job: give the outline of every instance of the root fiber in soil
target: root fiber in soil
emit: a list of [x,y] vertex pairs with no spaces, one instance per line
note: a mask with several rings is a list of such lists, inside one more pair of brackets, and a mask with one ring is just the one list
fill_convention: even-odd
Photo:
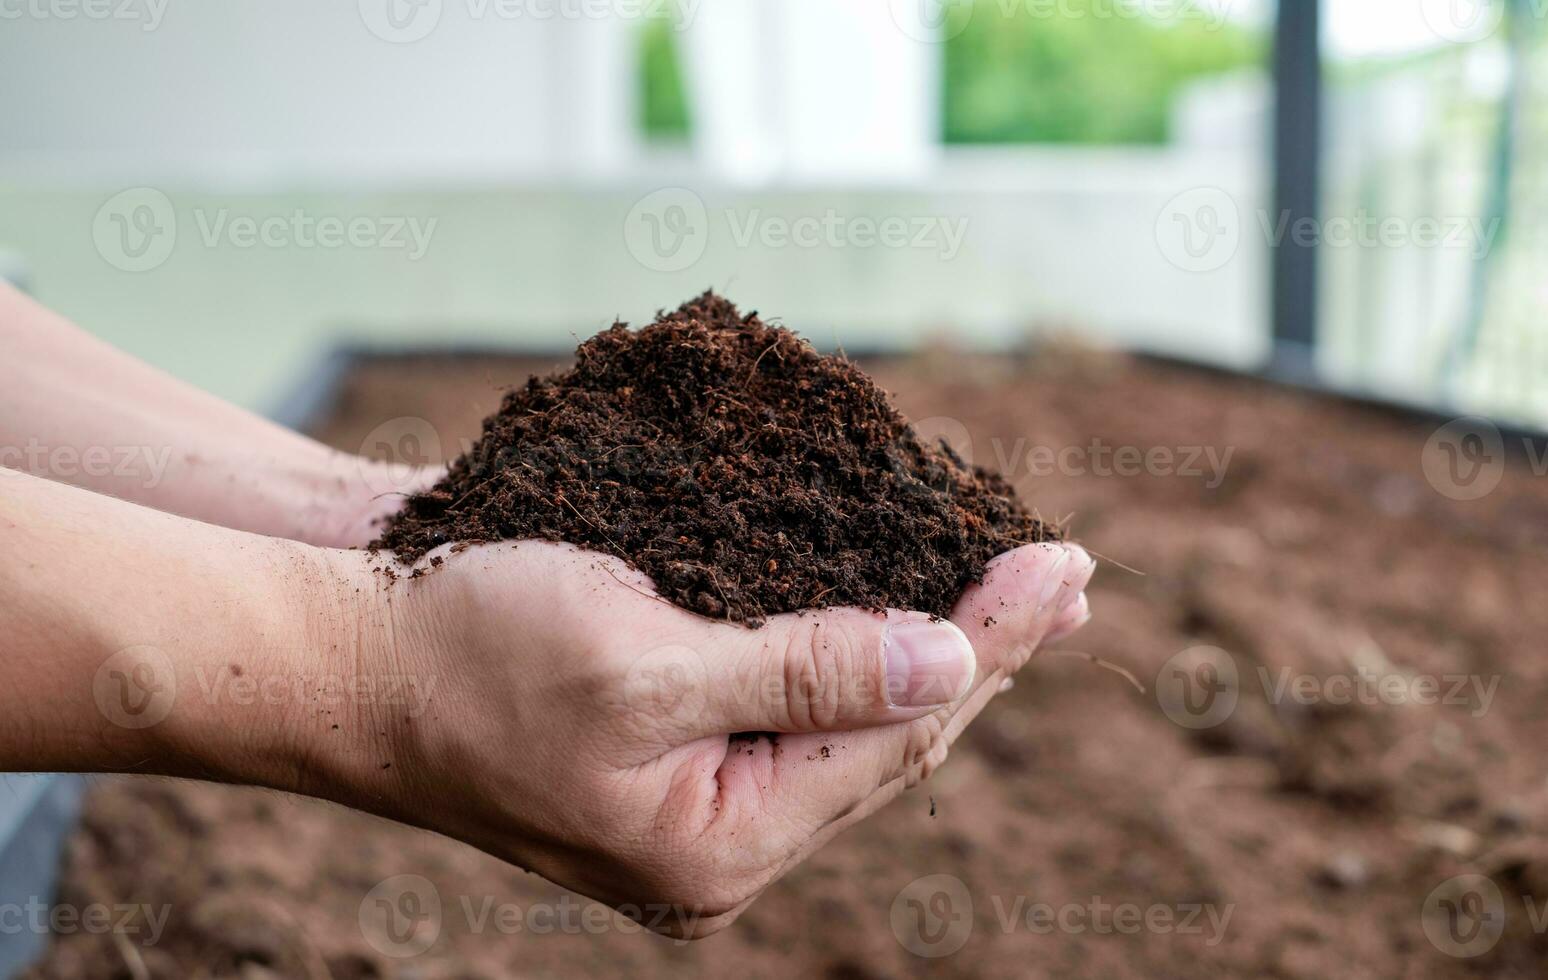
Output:
[[411,498],[374,544],[410,564],[441,544],[531,538],[561,540],[622,558],[649,574],[663,597],[698,614],[756,625],[771,614],[828,606],[914,609],[945,616],[964,587],[981,578],[987,559],[1019,545],[1053,539],[1059,532],[1030,514],[1000,476],[962,462],[945,442],[926,445],[867,374],[845,357],[820,354],[797,335],[708,292],[637,332],[620,322],[580,345],[573,368],[532,380],[507,394],[499,411],[485,420],[481,438],[431,490]]

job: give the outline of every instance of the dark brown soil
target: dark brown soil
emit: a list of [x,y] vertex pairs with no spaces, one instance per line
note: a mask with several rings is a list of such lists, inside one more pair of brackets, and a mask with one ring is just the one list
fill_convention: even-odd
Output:
[[[165,904],[170,910],[158,943],[128,937],[151,977],[486,980],[502,977],[1134,978],[1540,977],[1548,965],[1548,939],[1532,918],[1548,898],[1548,655],[1548,602],[1548,479],[1516,459],[1485,498],[1457,502],[1433,490],[1421,465],[1432,426],[1253,383],[1117,358],[1046,349],[1032,357],[987,359],[946,351],[864,365],[913,419],[952,416],[967,432],[973,460],[997,467],[1049,512],[1071,512],[1083,542],[1147,574],[1102,569],[1089,592],[1095,620],[1062,647],[1117,662],[1146,682],[1147,693],[1054,648],[1034,660],[967,730],[938,774],[776,882],[730,930],[686,948],[618,928],[505,932],[486,905],[529,912],[579,902],[555,886],[440,836],[273,792],[167,780],[117,779],[100,783],[66,852],[60,902]],[[512,378],[563,366],[533,359],[376,361],[353,376],[321,437],[352,452],[389,419],[410,417],[432,426],[445,448],[474,436]],[[1173,722],[1154,693],[1165,664],[1199,643],[1229,651],[1242,679],[1238,706],[1219,726],[1194,730]],[[441,896],[440,936],[423,954],[396,960],[373,947],[360,928],[361,905],[380,881],[400,873],[425,876]],[[1430,940],[1420,912],[1442,882],[1463,872],[1490,876],[1505,897],[1503,934],[1480,956],[1459,959]],[[960,878],[973,902],[967,944],[938,960],[918,957],[901,943],[891,915],[907,885],[927,874]],[[1033,448],[1109,447],[1231,450],[1223,478],[1162,471],[1124,474],[1075,460],[1051,473],[1031,469]],[[1360,664],[1381,674],[1439,678],[1438,703],[1268,699],[1283,671],[1319,682],[1348,678]],[[28,980],[132,978],[129,956],[110,936],[78,931],[58,937]],[[1093,903],[1173,910],[1177,927],[1118,930],[1075,918],[1051,929],[1026,927],[1029,906],[1086,907]],[[1218,932],[1190,911],[1206,904],[1231,918]],[[1491,701],[1446,678],[1499,683]]]
[[566,541],[623,558],[649,574],[660,594],[693,612],[755,625],[771,614],[828,606],[913,609],[944,616],[967,584],[980,579],[987,559],[1017,546],[1059,536],[1027,511],[999,476],[963,463],[945,441],[926,446],[866,374],[845,357],[821,355],[795,335],[708,292],[637,332],[620,322],[579,346],[574,367],[514,389],[482,426],[482,437],[433,489],[412,498],[372,547],[391,550],[406,564],[444,543],[532,538]]

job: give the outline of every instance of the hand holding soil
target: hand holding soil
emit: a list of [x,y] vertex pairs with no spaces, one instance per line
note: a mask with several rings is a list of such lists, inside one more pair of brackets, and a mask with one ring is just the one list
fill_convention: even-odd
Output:
[[[731,922],[760,891],[824,842],[929,774],[960,732],[1047,636],[1074,630],[1086,616],[1081,598],[1094,564],[1076,545],[1029,545],[999,557],[954,606],[950,622],[915,613],[839,609],[773,616],[760,630],[707,620],[661,601],[643,575],[612,559],[559,544],[525,542],[469,548],[432,575],[382,592],[361,646],[386,674],[438,680],[425,717],[359,719],[354,728],[386,733],[359,743],[330,734],[330,716],[294,719],[328,755],[350,754],[345,802],[441,831],[613,905],[672,905],[689,918],[691,936],[705,935]],[[335,560],[349,566],[358,555],[336,552]],[[661,925],[682,927],[676,914]]]
[[[920,441],[861,371],[708,295],[636,335],[615,327],[583,347],[577,373],[531,382],[485,424],[486,471],[472,458],[416,474],[422,492],[395,519],[381,542],[420,564],[401,577],[391,556],[316,546],[361,541],[372,520],[398,503],[358,492],[371,468],[178,384],[97,343],[13,292],[0,293],[0,328],[19,355],[0,377],[16,395],[5,428],[21,444],[39,430],[68,445],[188,443],[152,480],[58,481],[0,469],[0,632],[12,641],[0,664],[0,770],[157,773],[264,786],[325,798],[444,833],[619,907],[675,906],[654,924],[691,937],[716,931],[805,856],[939,766],[951,742],[1043,641],[1084,624],[1092,559],[1025,511],[1000,480]],[[77,410],[58,387],[87,404],[140,405],[137,415]],[[648,448],[620,468],[617,449]]]

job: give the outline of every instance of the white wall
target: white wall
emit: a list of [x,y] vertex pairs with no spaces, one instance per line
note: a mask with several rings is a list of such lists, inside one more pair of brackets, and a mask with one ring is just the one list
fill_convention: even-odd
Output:
[[[1195,270],[1157,240],[1174,227],[1167,209],[1180,192],[1203,186],[1228,197],[1246,222],[1264,204],[1252,162],[1158,150],[1045,151],[952,157],[926,186],[878,189],[849,184],[751,190],[682,172],[605,186],[445,191],[216,192],[164,181],[176,238],[164,261],[145,272],[123,271],[94,232],[117,187],[56,189],[0,186],[0,250],[18,252],[30,266],[36,295],[100,335],[224,395],[259,407],[323,350],[343,338],[424,346],[469,342],[564,349],[617,316],[637,321],[713,286],[827,345],[899,347],[949,331],[968,344],[1009,342],[1030,328],[1057,328],[1238,365],[1249,364],[1265,350],[1266,242],[1250,233]],[[207,232],[220,215],[283,219],[298,212],[313,218],[411,218],[436,227],[422,257],[394,248],[247,244]],[[690,206],[691,243],[661,262],[630,235],[662,190]],[[806,244],[769,234],[800,221],[832,221],[852,230],[860,222],[907,221],[909,241],[888,246],[852,231]],[[954,251],[944,250],[939,221],[962,231]],[[920,221],[937,223],[920,246],[911,240]]]
[[[635,37],[641,5],[612,0],[619,17],[530,16],[545,9],[594,10],[582,0],[400,0],[116,0],[105,9],[141,13],[132,20],[0,19],[0,253],[19,255],[40,298],[114,342],[227,397],[260,407],[323,350],[344,338],[417,345],[473,342],[561,347],[621,316],[638,320],[712,286],[829,344],[900,347],[931,334],[956,331],[969,343],[1004,343],[1029,328],[1061,328],[1235,364],[1250,364],[1264,347],[1266,243],[1242,229],[1262,206],[1262,147],[1053,149],[942,152],[934,143],[939,44],[893,20],[903,5],[872,0],[675,0],[701,137],[696,156],[644,153],[633,139]],[[319,247],[291,239],[253,245],[210,229],[221,220],[281,221],[297,214],[317,219],[436,222],[423,256],[385,247]],[[861,225],[947,221],[963,232],[952,250],[861,241]],[[1197,264],[1165,236],[1220,210],[1237,212],[1236,236]],[[128,269],[113,239],[147,216],[164,251],[150,268]],[[769,229],[807,221],[841,223],[843,241],[770,242]],[[638,233],[673,226],[692,246],[663,260],[642,253]],[[0,10],[59,10],[82,0],[0,0]],[[384,15],[395,4],[408,18],[394,26]]]
[[[495,0],[446,0],[432,31],[419,40],[395,43],[371,31],[370,1],[330,0],[127,0],[132,18],[97,20],[27,15],[0,21],[0,171],[66,180],[83,175],[191,178],[230,186],[241,182],[442,178],[448,176],[511,179],[571,172],[628,155],[633,107],[633,20],[499,17]],[[8,11],[70,9],[52,0],[28,0],[42,6],[4,5]]]
[[899,27],[890,4],[873,0],[714,0],[700,6],[682,34],[686,78],[695,122],[695,148],[701,167],[718,178],[748,184],[862,179],[903,180],[925,177],[938,158],[939,44],[915,37]]

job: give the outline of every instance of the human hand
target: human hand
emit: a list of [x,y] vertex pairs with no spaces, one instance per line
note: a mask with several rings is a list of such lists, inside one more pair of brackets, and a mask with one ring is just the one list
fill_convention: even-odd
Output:
[[[8,470],[0,470],[0,542],[13,561],[0,564],[0,626],[13,648],[0,662],[0,768],[11,771],[146,772],[262,785],[323,797],[451,835],[616,906],[677,912],[646,924],[685,936],[705,936],[733,920],[757,894],[811,852],[939,765],[950,742],[1045,638],[1076,628],[1088,613],[1080,595],[1093,570],[1088,555],[1071,545],[1028,546],[998,557],[951,611],[955,627],[915,614],[836,609],[775,617],[759,631],[697,617],[652,595],[644,578],[613,559],[551,543],[506,542],[465,549],[427,577],[383,583],[366,552],[322,549],[191,521]],[[776,740],[733,739],[738,732],[783,732]],[[902,681],[901,661],[921,667]]]
[[[946,623],[915,613],[837,609],[777,616],[757,630],[697,617],[654,596],[646,577],[614,559],[564,545],[528,541],[474,547],[450,556],[431,574],[382,587],[351,563],[361,556],[333,553],[370,608],[338,607],[362,624],[354,645],[368,670],[413,679],[428,699],[417,718],[379,708],[344,725],[351,738],[329,730],[334,716],[294,719],[309,754],[328,775],[307,791],[453,836],[582,893],[639,913],[647,925],[688,938],[710,934],[734,920],[761,891],[826,841],[931,773],[959,733],[1047,637],[1077,629],[1089,615],[1083,592],[1095,565],[1078,546],[1032,544],[993,560],[983,582],[966,590]],[[732,738],[751,732],[778,732],[777,738]]]
[[328,462],[327,472],[306,496],[300,531],[293,537],[306,543],[329,548],[363,548],[379,535],[386,520],[401,509],[407,497],[430,489],[447,472],[444,464],[416,466],[336,453]]

